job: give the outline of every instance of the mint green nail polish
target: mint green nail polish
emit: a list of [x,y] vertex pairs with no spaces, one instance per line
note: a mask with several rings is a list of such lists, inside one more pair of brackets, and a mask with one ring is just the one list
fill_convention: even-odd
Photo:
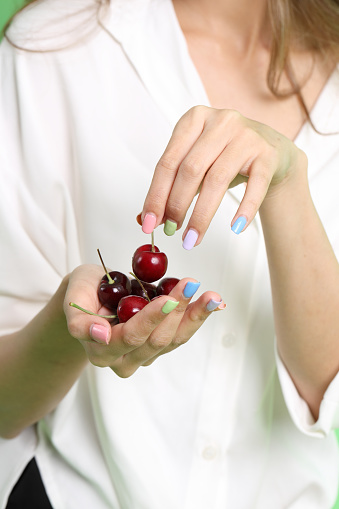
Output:
[[177,223],[174,222],[169,220],[166,220],[164,227],[164,233],[168,236],[172,236],[176,231],[177,227]]
[[177,301],[168,300],[164,305],[162,308],[162,312],[165,314],[169,314],[172,311],[178,306],[179,302]]

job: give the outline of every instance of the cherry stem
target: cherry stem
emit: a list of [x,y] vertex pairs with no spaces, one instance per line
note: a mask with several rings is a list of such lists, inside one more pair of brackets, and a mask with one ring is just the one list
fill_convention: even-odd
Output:
[[95,316],[106,318],[117,318],[117,315],[105,315],[97,314],[87,310],[76,304],[72,302],[69,303],[70,306],[75,308],[87,314],[89,314]]
[[98,254],[103,267],[108,279],[109,284],[113,284],[115,283],[114,281],[109,274],[106,267],[104,263],[99,249],[97,249]]
[[154,230],[153,232],[152,230],[151,235],[152,250],[153,254],[155,252],[154,241]]
[[137,280],[141,287],[148,301],[151,302],[151,301],[145,288],[140,280],[134,273],[130,272],[128,273],[131,275]]

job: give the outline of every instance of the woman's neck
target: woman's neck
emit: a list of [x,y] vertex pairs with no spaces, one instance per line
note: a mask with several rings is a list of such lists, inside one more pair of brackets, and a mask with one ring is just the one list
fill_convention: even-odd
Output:
[[259,45],[267,47],[269,44],[269,27],[267,7],[267,0],[172,0],[182,27],[185,32],[196,32],[213,34],[216,38],[225,39],[232,42],[234,49],[243,55],[252,53],[253,49]]

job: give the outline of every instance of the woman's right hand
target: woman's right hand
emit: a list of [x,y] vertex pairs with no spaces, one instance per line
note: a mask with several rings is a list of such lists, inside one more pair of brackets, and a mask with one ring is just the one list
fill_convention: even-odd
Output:
[[[129,377],[141,366],[151,365],[158,356],[169,352],[188,341],[204,322],[211,313],[211,308],[222,309],[226,307],[219,295],[210,291],[203,293],[195,302],[190,303],[191,299],[184,296],[184,288],[188,282],[196,282],[191,278],[182,279],[175,287],[169,295],[161,296],[152,301],[134,316],[125,323],[110,323],[107,319],[83,313],[79,310],[68,305],[73,302],[94,313],[101,314],[113,314],[106,308],[101,306],[97,294],[97,289],[103,274],[101,266],[93,265],[82,265],[71,273],[64,303],[64,309],[70,334],[80,342],[84,348],[90,362],[99,367],[110,367],[119,377]],[[163,312],[164,306],[168,300],[176,301],[180,304],[169,313]]]

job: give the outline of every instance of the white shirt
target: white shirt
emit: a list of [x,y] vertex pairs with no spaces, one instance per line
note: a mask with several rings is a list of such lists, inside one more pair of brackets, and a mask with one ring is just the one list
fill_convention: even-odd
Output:
[[[155,242],[169,257],[168,275],[180,277],[191,276],[200,281],[202,291],[211,289],[221,293],[228,310],[211,315],[200,331],[185,345],[126,379],[120,379],[108,368],[89,366],[55,411],[14,440],[0,440],[0,509],[5,508],[7,497],[28,460],[35,455],[54,509],[330,509],[336,498],[339,473],[339,457],[334,428],[339,427],[339,375],[331,383],[321,405],[319,420],[314,422],[306,403],[302,400],[276,352],[269,277],[262,231],[258,216],[244,233],[237,237],[230,231],[230,222],[244,193],[241,185],[227,193],[202,244],[188,253],[181,248],[181,232],[168,239],[158,228]],[[139,213],[155,167],[180,116],[195,104],[208,104],[207,96],[189,54],[170,0],[115,0],[102,18],[105,29],[99,28],[81,43],[59,52],[37,53],[15,50],[4,40],[0,50],[0,136],[1,192],[0,209],[1,239],[1,331],[6,334],[23,326],[36,314],[55,291],[62,277],[81,263],[98,263],[96,250],[99,246],[109,268],[129,273],[133,251],[146,240],[134,218]],[[338,203],[339,169],[339,135],[320,136],[306,123],[295,141],[308,155],[311,193],[337,257],[339,253]],[[14,24],[9,34],[16,44],[31,48],[59,47],[77,32],[68,30],[75,18],[67,18],[66,9],[77,9],[83,1],[47,0],[28,9]],[[339,131],[339,80],[337,71],[329,80],[311,115],[319,131]],[[45,35],[53,33],[53,19],[63,20],[54,28],[58,36],[45,40]]]

